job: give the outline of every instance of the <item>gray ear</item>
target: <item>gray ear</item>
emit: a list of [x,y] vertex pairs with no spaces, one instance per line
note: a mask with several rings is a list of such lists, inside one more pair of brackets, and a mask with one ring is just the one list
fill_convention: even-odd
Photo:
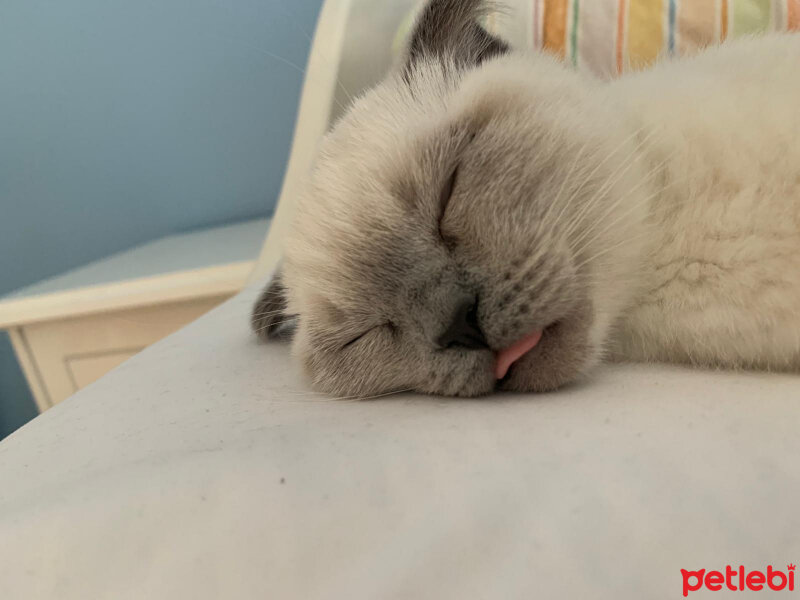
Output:
[[290,339],[296,325],[297,316],[287,314],[286,291],[279,271],[263,291],[254,306],[251,321],[251,325],[255,333],[262,339]]
[[430,0],[422,10],[417,20],[408,51],[407,73],[412,72],[417,62],[427,59],[451,59],[459,66],[467,68],[476,66],[489,59],[509,52],[510,48],[506,43],[485,31],[479,24],[479,19],[490,11],[491,3],[484,0]]

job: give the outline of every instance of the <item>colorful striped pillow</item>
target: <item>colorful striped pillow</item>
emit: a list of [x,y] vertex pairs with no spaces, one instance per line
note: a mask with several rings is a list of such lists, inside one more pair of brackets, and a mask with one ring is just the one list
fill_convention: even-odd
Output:
[[[579,68],[584,68],[608,79],[628,70],[647,67],[661,55],[689,54],[709,45],[729,38],[772,31],[800,30],[800,0],[502,0],[507,9],[503,14],[489,15],[487,28],[513,43],[558,54]],[[396,48],[400,48],[414,19],[409,15],[396,39]]]
[[800,0],[530,0],[532,14],[532,48],[548,50],[562,56],[577,66],[586,67],[604,77],[614,76],[627,70],[646,67],[663,54],[687,54],[727,38],[773,31],[800,30]]

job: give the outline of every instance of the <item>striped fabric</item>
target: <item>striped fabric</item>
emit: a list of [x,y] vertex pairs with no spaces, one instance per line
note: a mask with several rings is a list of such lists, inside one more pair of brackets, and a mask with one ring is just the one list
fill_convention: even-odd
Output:
[[579,67],[586,68],[604,77],[613,77],[627,70],[646,67],[662,54],[679,54],[692,53],[705,46],[733,37],[769,31],[800,30],[800,0],[527,0],[530,5],[532,47],[558,54]]
[[[800,0],[500,0],[505,10],[500,14],[490,14],[483,25],[518,48],[526,46],[555,53],[579,68],[589,70],[602,77],[614,77],[628,70],[644,68],[662,55],[689,54],[709,45],[729,38],[771,31],[800,31]],[[404,22],[395,40],[394,48],[396,55],[401,51],[414,20],[415,10]]]

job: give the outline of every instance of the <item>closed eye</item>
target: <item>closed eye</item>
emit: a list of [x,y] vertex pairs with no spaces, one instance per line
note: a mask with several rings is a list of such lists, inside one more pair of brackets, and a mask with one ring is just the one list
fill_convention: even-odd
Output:
[[442,230],[442,223],[456,186],[458,174],[458,167],[456,166],[446,182],[441,192],[439,206],[438,230],[440,236],[443,240],[448,241],[447,237]]
[[378,330],[382,328],[390,328],[393,332],[395,329],[394,323],[389,322],[379,325],[375,326],[363,332],[342,346],[341,350],[343,350],[353,345],[374,331]]

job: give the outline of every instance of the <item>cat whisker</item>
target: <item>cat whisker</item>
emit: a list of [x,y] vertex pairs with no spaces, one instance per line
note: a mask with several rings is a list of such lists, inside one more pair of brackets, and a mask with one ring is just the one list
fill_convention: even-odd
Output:
[[580,224],[585,215],[601,201],[613,187],[644,155],[643,149],[645,145],[655,134],[655,129],[646,135],[634,148],[628,160],[621,163],[619,167],[609,176],[590,200],[588,200],[575,216],[570,226],[566,228],[564,236],[570,236]]
[[[211,37],[216,37],[226,42],[242,46],[271,57],[293,68],[305,76],[307,70],[302,68],[281,56],[238,40],[229,38],[213,33],[206,33]],[[306,39],[309,43],[309,48],[313,45],[313,39],[309,32],[302,27],[296,17],[292,15],[289,11],[283,9],[278,1],[272,4],[281,10],[284,16]],[[351,105],[354,100],[353,94],[346,88],[337,73],[336,83],[347,98]],[[231,7],[226,4],[214,2],[209,2],[209,4],[218,8],[231,12]],[[339,65],[334,65],[325,55],[319,56],[326,61],[331,69],[337,69]],[[335,99],[338,106],[344,111],[348,110],[341,102]]]
[[[619,167],[609,175],[592,197],[582,205],[559,234],[556,226],[552,230],[555,244],[561,244],[570,237],[590,212],[607,194],[613,186],[642,156],[641,147],[652,136],[652,132],[631,151],[628,158],[620,163]],[[578,197],[579,191],[584,188],[587,182],[592,178],[591,174],[581,182],[569,201],[563,208],[556,224],[560,223],[562,216],[566,210]]]
[[[230,43],[235,43],[278,61],[289,67],[294,69],[305,77],[307,71],[303,68],[279,55],[267,50],[238,41],[227,38],[223,36],[216,35],[214,36]],[[346,112],[348,107],[344,105],[334,96],[334,100],[340,109],[344,112]],[[352,96],[348,93],[345,93],[352,104],[353,99]],[[337,83],[341,84],[337,78]]]
[[578,271],[586,265],[611,252],[621,247],[632,243],[641,239],[646,239],[650,234],[649,230],[630,237],[623,240],[609,247],[603,249],[591,257],[584,260],[575,266],[575,270]]
[[[605,248],[593,256],[579,263],[575,268],[578,270],[587,264],[594,261],[600,256],[604,255],[609,252],[633,241],[641,237],[647,237],[650,233],[648,230],[630,238],[623,240],[619,243],[614,245],[609,248]],[[638,204],[609,224],[604,230],[600,232],[585,244],[584,243],[583,250],[587,247],[594,241],[614,227],[615,225],[628,216],[640,206]],[[668,188],[682,182],[678,180],[664,186],[658,191],[644,199],[643,204],[648,202]]]
[[542,219],[542,223],[547,222],[555,206],[557,206],[566,188],[568,182],[572,180],[572,177],[584,153],[588,148],[592,140],[587,140],[579,150],[567,174],[564,179],[556,196],[549,206]]
[[[280,2],[275,2],[274,5],[281,8],[281,11],[284,15],[306,39],[309,44],[309,49],[313,44],[313,40],[311,34],[306,29],[302,27],[297,19],[287,10],[283,10]],[[348,99],[351,105],[354,101],[354,96],[344,85],[339,77],[337,75],[337,84]],[[331,61],[325,56],[321,55],[328,63],[330,67],[337,69],[338,65],[333,65]]]
[[271,328],[275,328],[284,325],[293,321],[295,319],[288,319],[275,323],[270,323],[263,326],[255,330],[255,333],[260,333]]
[[[566,211],[572,204],[578,196],[580,192],[591,179],[607,162],[619,152],[633,139],[644,131],[644,126],[635,131],[624,139],[616,148],[606,155],[604,159],[598,163],[592,171],[584,178],[570,197],[564,204],[554,223],[560,223]],[[653,135],[655,130],[653,130],[644,137],[646,139]],[[632,152],[631,157],[634,156]]]
[[252,313],[251,316],[252,319],[265,319],[271,317],[276,317],[280,318],[284,315],[284,311],[274,311],[276,312],[256,313]]
[[[668,189],[684,181],[680,179],[671,182],[645,198],[640,202],[635,204],[631,208],[609,224],[601,231],[597,232],[597,227],[592,228],[592,232],[596,234],[582,244],[579,249],[575,250],[575,254],[578,254],[584,250],[600,237],[612,229],[616,225],[637,210],[644,204],[648,203],[654,198],[661,194]],[[622,199],[617,201],[612,209],[616,207],[622,200],[631,194],[627,194]],[[607,211],[603,218],[609,216],[612,211]],[[603,223],[603,220],[598,220],[598,223]]]
[[363,395],[337,396],[321,392],[310,391],[293,391],[289,390],[281,391],[281,394],[287,394],[299,397],[314,397],[314,401],[322,401],[343,402],[352,401],[356,402],[365,401],[388,397],[405,393],[415,392],[415,388],[405,388],[407,389],[396,390],[384,393],[372,395]]
[[254,330],[255,333],[260,333],[269,329],[280,327],[287,324],[291,323],[295,320],[294,316],[293,318],[289,318],[273,323],[272,322],[264,324],[264,325]]
[[[669,162],[674,156],[674,154],[658,164],[643,177],[641,182],[629,190],[626,194],[622,195],[607,208],[601,217],[596,219],[593,224],[576,239],[571,241],[572,247],[579,247],[584,240],[595,232],[598,226],[604,222],[607,217],[611,215],[616,208],[626,200],[634,193],[649,182],[650,178],[659,173]],[[566,236],[571,235],[571,231],[564,235]]]
[[340,397],[333,397],[332,399],[337,401],[348,400],[366,401],[378,399],[411,392],[415,392],[414,388],[409,388],[403,389],[380,394],[365,396],[356,395],[352,396]]

